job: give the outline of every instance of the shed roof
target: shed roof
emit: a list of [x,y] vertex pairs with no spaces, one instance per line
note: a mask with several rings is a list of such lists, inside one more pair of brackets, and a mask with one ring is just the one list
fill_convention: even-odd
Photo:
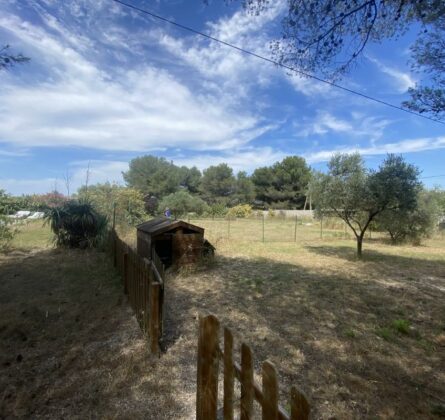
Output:
[[153,235],[154,234],[161,234],[180,227],[194,231],[197,233],[204,233],[204,229],[195,225],[186,222],[181,220],[173,220],[168,218],[162,217],[158,217],[138,225],[137,230]]

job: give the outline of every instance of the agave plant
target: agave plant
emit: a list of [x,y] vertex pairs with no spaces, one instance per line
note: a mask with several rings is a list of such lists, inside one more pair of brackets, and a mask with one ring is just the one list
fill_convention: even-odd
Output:
[[58,207],[52,208],[48,210],[45,216],[45,220],[50,226],[55,235],[55,242],[57,246],[64,246],[74,248],[82,248],[95,247],[99,245],[103,239],[106,232],[108,221],[106,217],[98,213],[93,207],[91,203],[74,200],[70,200]]

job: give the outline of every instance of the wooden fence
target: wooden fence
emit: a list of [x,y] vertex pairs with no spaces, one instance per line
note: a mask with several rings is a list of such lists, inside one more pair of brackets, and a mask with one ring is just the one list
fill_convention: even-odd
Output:
[[148,335],[150,344],[150,349],[152,353],[159,353],[163,330],[164,275],[164,268],[161,261],[154,251],[150,260],[141,257],[129,246],[119,238],[115,230],[111,231],[111,237],[113,252],[114,265],[121,276],[124,288],[124,292],[128,295],[130,304],[134,311],[140,326],[144,333]]
[[234,383],[236,378],[240,383],[241,387],[240,410],[240,420],[252,420],[254,399],[258,402],[261,408],[262,420],[306,420],[309,416],[310,407],[304,395],[293,386],[290,395],[290,404],[291,410],[289,415],[278,403],[278,388],[277,373],[273,364],[267,361],[262,364],[262,388],[254,381],[254,371],[252,351],[244,342],[241,347],[241,365],[234,361],[233,354],[233,335],[229,329],[224,328],[224,350],[219,347],[219,320],[213,315],[200,318],[199,327],[197,381],[197,404],[196,419],[201,420],[216,420],[218,408],[218,390],[219,362],[221,358],[223,365],[223,416],[224,420],[234,420]]

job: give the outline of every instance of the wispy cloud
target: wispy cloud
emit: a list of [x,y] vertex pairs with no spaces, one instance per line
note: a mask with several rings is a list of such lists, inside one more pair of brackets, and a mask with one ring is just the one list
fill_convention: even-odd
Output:
[[334,153],[353,153],[357,152],[363,155],[380,155],[390,153],[400,154],[405,153],[412,153],[431,150],[445,149],[445,137],[436,137],[432,138],[425,138],[401,140],[401,141],[393,143],[380,144],[369,147],[358,147],[354,149],[349,146],[340,146],[337,148],[330,150],[324,150],[312,153],[308,153],[304,155],[308,162],[312,163],[328,161]]
[[368,59],[377,66],[380,71],[386,74],[391,77],[394,83],[394,86],[398,93],[405,93],[409,88],[414,87],[416,82],[412,76],[408,73],[387,65],[381,61],[373,57],[367,56]]

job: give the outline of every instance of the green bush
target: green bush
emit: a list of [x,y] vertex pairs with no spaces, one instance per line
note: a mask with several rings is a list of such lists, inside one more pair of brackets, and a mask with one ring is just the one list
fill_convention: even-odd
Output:
[[45,216],[46,223],[50,224],[50,226],[55,235],[55,242],[57,246],[75,248],[85,248],[96,247],[102,244],[104,238],[107,230],[108,219],[96,211],[91,203],[74,200],[70,200],[59,207],[55,207],[48,210]]
[[203,200],[198,197],[192,195],[184,190],[182,190],[177,192],[170,194],[163,198],[159,204],[159,209],[163,212],[167,208],[169,208],[175,217],[180,217],[185,215],[190,212],[196,213],[197,215],[201,215],[207,210],[208,206]]
[[248,204],[242,204],[229,208],[227,212],[227,216],[231,217],[240,218],[246,218],[251,216],[253,212],[252,207]]
[[16,233],[18,229],[11,227],[13,220],[3,215],[0,215],[0,251],[5,251],[10,248],[10,244]]
[[204,216],[211,217],[225,217],[228,211],[227,207],[226,206],[223,202],[219,202],[213,204],[209,206],[204,214]]

